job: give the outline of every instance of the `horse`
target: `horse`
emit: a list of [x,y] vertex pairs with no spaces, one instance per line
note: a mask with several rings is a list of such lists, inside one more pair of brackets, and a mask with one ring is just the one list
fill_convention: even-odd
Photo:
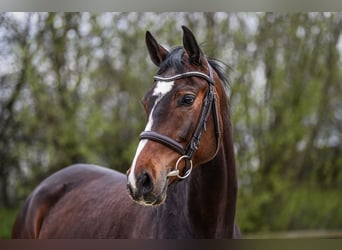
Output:
[[100,166],[85,164],[76,164],[60,170],[43,180],[27,198],[13,225],[12,238],[103,238],[152,239],[228,238],[235,238],[241,236],[235,218],[237,195],[237,181],[229,103],[226,93],[227,78],[219,61],[208,57],[201,50],[192,31],[183,25],[183,45],[169,50],[159,44],[148,30],[145,39],[151,60],[160,69],[154,78],[152,87],[143,98],[143,105],[146,112],[147,121],[145,129],[140,135],[140,139],[131,165],[126,174]]

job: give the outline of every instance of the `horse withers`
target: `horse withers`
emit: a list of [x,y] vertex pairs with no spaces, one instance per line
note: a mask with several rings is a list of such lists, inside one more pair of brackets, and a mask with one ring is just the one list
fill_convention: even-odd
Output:
[[232,238],[240,235],[235,222],[235,216],[237,193],[237,182],[230,115],[228,100],[225,90],[226,78],[218,61],[206,57],[201,50],[192,32],[183,25],[183,46],[177,47],[169,51],[158,43],[150,33],[146,32],[146,44],[152,61],[159,69],[154,79],[152,87],[143,98],[143,102],[147,117],[146,127],[140,136],[140,140],[131,166],[125,175],[114,170],[94,165],[78,164],[63,169],[43,180],[28,197],[17,217],[13,227],[13,238],[175,238]]

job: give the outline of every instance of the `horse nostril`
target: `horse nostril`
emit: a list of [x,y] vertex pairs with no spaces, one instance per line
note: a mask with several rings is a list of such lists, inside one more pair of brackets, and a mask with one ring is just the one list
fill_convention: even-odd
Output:
[[148,193],[152,191],[153,187],[153,184],[152,179],[149,174],[145,172],[146,173],[144,173],[138,177],[137,182],[137,188],[140,189],[143,195]]

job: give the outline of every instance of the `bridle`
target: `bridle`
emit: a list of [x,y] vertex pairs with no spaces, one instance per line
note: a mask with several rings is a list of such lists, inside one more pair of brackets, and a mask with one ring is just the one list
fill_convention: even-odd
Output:
[[[181,156],[177,161],[174,170],[169,172],[167,176],[176,176],[181,179],[187,178],[190,174],[192,170],[192,156],[197,150],[199,146],[202,132],[206,130],[206,124],[211,110],[213,115],[214,121],[216,141],[216,147],[215,156],[219,149],[220,139],[221,135],[218,114],[216,96],[214,90],[214,86],[215,82],[213,76],[213,72],[212,68],[208,62],[209,75],[196,71],[191,71],[183,73],[168,77],[164,77],[159,75],[154,76],[154,80],[168,82],[173,81],[184,78],[193,77],[199,77],[205,79],[208,83],[209,86],[207,94],[203,101],[202,110],[199,121],[194,132],[190,141],[185,147],[181,144],[175,140],[169,137],[154,131],[143,131],[140,135],[140,140],[144,139],[148,139],[162,144],[170,148],[180,154]],[[184,159],[186,163],[185,169],[187,169],[183,176],[180,175],[178,168],[179,163]]]

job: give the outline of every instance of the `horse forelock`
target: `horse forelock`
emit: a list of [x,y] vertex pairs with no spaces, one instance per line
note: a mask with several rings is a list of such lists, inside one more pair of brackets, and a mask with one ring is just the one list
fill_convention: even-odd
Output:
[[185,73],[184,61],[183,63],[184,56],[183,58],[184,53],[184,49],[181,47],[177,47],[172,50],[171,51],[165,60],[162,62],[158,71],[158,75],[160,75],[171,69],[173,70],[175,74]]
[[[157,73],[158,75],[162,75],[168,71],[172,71],[173,74],[180,74],[186,72],[185,62],[184,57],[184,48],[180,46],[171,50],[169,54],[166,58],[161,64],[159,69]],[[227,72],[225,71],[230,69],[230,68],[227,64],[220,60],[211,57],[207,57],[207,59],[210,65],[214,70],[216,72],[224,87],[228,87],[229,85],[229,78]]]

